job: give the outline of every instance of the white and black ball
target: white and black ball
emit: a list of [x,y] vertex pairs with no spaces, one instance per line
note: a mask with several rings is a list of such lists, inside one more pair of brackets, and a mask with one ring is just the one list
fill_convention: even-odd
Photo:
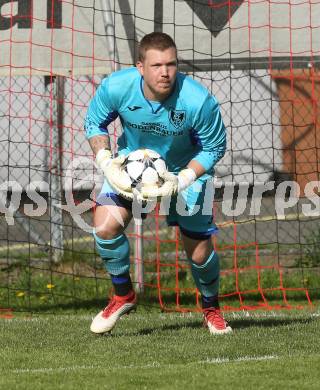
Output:
[[150,149],[138,149],[138,150],[131,152],[127,155],[125,160],[123,164],[122,163],[122,168],[127,175],[130,182],[131,188],[134,188],[141,184],[145,186],[160,186],[163,184],[163,180],[160,175],[167,170],[166,164],[162,157],[156,152]]

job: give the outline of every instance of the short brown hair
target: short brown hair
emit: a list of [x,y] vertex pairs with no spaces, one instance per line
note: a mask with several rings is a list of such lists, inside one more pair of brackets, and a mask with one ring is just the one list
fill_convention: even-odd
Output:
[[168,34],[161,32],[152,32],[152,33],[145,35],[140,42],[138,49],[138,60],[142,62],[145,58],[145,54],[147,50],[152,49],[156,49],[162,51],[163,51],[169,48],[173,48],[177,51],[176,45],[174,41]]

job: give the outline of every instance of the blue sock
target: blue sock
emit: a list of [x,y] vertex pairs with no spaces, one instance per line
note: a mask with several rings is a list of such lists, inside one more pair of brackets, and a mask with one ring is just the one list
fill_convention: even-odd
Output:
[[129,243],[127,237],[123,234],[109,240],[105,240],[96,235],[95,231],[93,234],[95,239],[96,245],[97,250],[99,254],[104,262],[107,270],[111,275],[120,275],[124,274],[129,273],[130,261],[129,254]]
[[218,295],[209,297],[203,296],[201,297],[202,301],[202,308],[204,309],[213,307],[218,308],[219,308],[219,306]]
[[212,251],[209,257],[204,264],[199,265],[191,261],[191,269],[194,280],[196,285],[202,296],[207,297],[214,297],[218,296],[219,286],[220,273],[219,260],[218,256],[216,252]]
[[114,287],[115,293],[115,295],[120,296],[124,296],[129,294],[129,292],[133,290],[131,279],[129,272],[126,273],[118,275],[112,275],[111,273],[111,280]]

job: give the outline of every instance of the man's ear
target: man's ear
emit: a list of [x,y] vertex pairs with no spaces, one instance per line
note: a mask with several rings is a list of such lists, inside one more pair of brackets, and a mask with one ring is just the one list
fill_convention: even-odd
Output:
[[141,61],[137,61],[136,66],[138,70],[142,77],[144,74],[143,63]]

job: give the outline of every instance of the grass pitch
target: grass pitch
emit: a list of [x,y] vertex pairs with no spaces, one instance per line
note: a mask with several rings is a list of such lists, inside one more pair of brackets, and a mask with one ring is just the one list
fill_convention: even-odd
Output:
[[161,313],[157,310],[147,311],[139,306],[137,312],[123,317],[112,333],[104,336],[92,335],[89,330],[91,319],[95,312],[74,314],[23,316],[10,319],[0,319],[0,388],[7,389],[163,389],[291,389],[319,389],[320,377],[320,310],[236,313],[225,313],[234,331],[233,335],[213,336],[202,325],[201,315],[196,313],[183,315],[174,313],[170,314]]

